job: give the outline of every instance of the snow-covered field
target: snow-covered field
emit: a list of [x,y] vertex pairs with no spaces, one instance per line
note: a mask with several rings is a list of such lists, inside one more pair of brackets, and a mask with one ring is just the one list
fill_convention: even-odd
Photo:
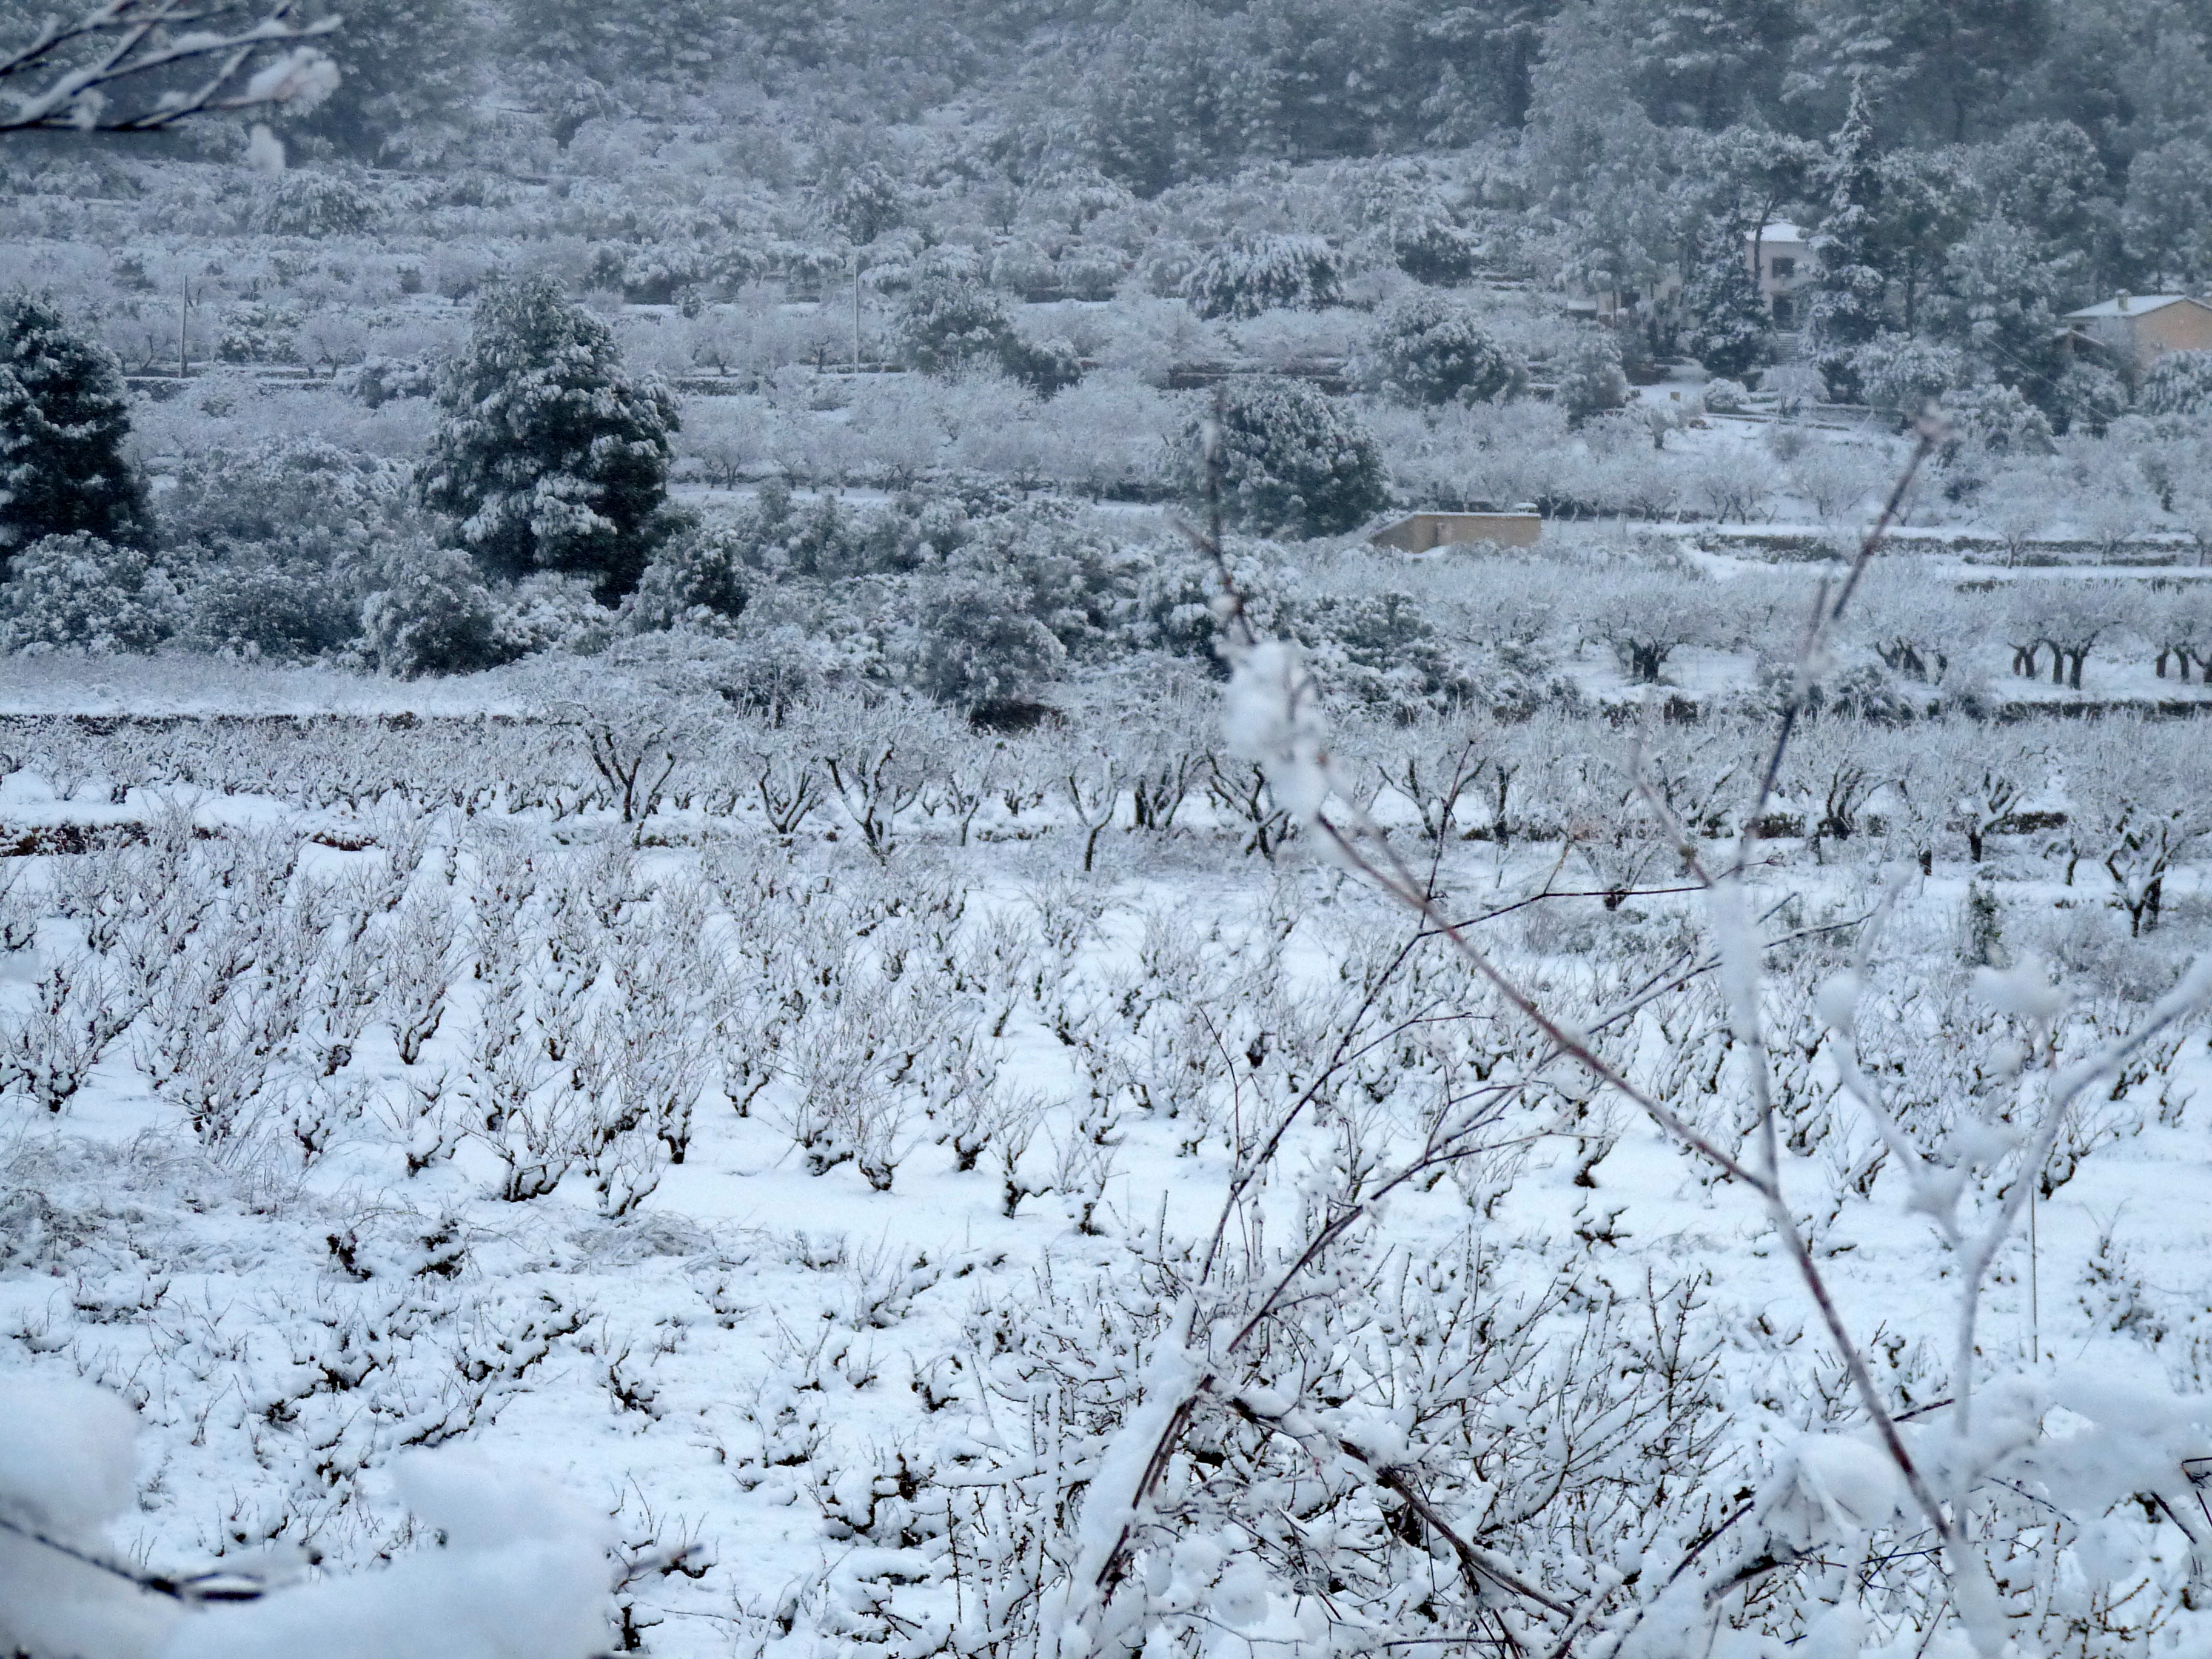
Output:
[[[1109,1486],[1187,1347],[1223,1371],[1142,1520],[1157,1616],[1195,1642],[1350,1643],[1486,1620],[1437,1535],[1375,1471],[1398,1470],[1478,1549],[1609,1628],[1682,1619],[1638,1562],[1711,1589],[1720,1626],[1790,1635],[1840,1627],[1826,1562],[1851,1549],[1867,1638],[1950,1652],[1928,1543],[1760,1200],[1569,1060],[1416,917],[1297,836],[1262,860],[1225,786],[1146,828],[1121,782],[1085,783],[1081,736],[957,741],[893,795],[836,788],[779,834],[740,752],[808,765],[820,736],[739,726],[633,823],[572,726],[467,725],[378,738],[417,769],[350,803],[318,791],[371,728],[354,717],[167,747],[17,721],[0,818],[111,826],[82,850],[8,860],[0,1326],[12,1371],[88,1377],[138,1408],[137,1504],[107,1537],[157,1571],[348,1571],[416,1547],[386,1473],[397,1453],[459,1443],[544,1473],[608,1521],[622,1577],[617,1644],[668,1654],[997,1651],[1091,1560]],[[1785,1199],[1886,1408],[1931,1469],[1985,1468],[1964,1510],[2005,1569],[2002,1613],[2099,1654],[2197,1639],[2180,1596],[2199,1407],[2210,1364],[2201,1024],[2185,1018],[2094,1088],[2043,1160],[2035,1207],[1996,1251],[1973,1352],[1998,1442],[1953,1442],[1959,1254],[1924,1213],[1948,1182],[1970,1233],[2027,1175],[2010,1136],[2052,1076],[2148,1017],[2209,914],[2190,817],[2141,938],[2114,902],[2142,902],[2146,870],[2094,846],[2095,742],[2073,721],[2016,745],[1943,722],[1912,743],[2021,756],[2021,794],[1972,805],[1964,773],[1909,799],[1857,796],[1856,832],[1765,844],[1742,896],[1758,934]],[[1723,997],[1711,906],[1620,782],[1630,738],[1590,721],[1541,723],[1468,751],[1472,787],[1450,799],[1451,732],[1432,724],[1348,765],[1399,769],[1401,788],[1354,786],[1476,945],[1598,1059],[1727,1158],[1757,1158],[1752,1073]],[[1715,860],[1757,744],[1652,730],[1642,764]],[[1838,1066],[1855,1046],[1904,1139],[1886,1144]],[[2131,1464],[2102,1486],[2050,1449],[2073,1436]],[[1308,1255],[1408,1160],[1425,1171]],[[1831,719],[1807,735],[1808,761],[1871,734]],[[2142,765],[2188,752],[2172,726],[2143,728]],[[2203,798],[2175,760],[2166,793],[2185,817]],[[1818,816],[1819,788],[1785,782],[1780,807]],[[1789,1571],[1757,1563],[1793,1537],[1813,1553]],[[550,806],[485,787],[538,775]],[[1316,1432],[1365,1458],[1312,1462]],[[1507,1606],[1532,1639],[1555,1615]],[[335,707],[302,676],[293,707]]]

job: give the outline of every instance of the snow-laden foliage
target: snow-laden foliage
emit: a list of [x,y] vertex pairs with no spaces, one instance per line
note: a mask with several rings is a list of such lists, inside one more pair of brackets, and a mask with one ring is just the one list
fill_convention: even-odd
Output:
[[1338,303],[1341,296],[1341,261],[1325,239],[1315,236],[1255,233],[1236,230],[1190,272],[1182,289],[1200,315],[1210,318],[1246,318],[1275,308],[1316,309]]
[[1408,296],[1380,317],[1360,364],[1362,377],[1378,392],[1401,401],[1429,404],[1499,398],[1518,390],[1526,372],[1483,330],[1474,313],[1442,295],[1425,292]]
[[124,450],[131,420],[113,356],[70,331],[52,299],[18,294],[0,302],[0,540],[15,550],[49,536],[81,535],[143,551],[150,544],[152,529],[144,485]]
[[[1194,423],[1185,449],[1185,488],[1195,494],[1203,480],[1196,474],[1206,444],[1217,445],[1226,501],[1234,523],[1261,532],[1303,536],[1340,534],[1359,525],[1388,501],[1388,481],[1379,447],[1358,419],[1300,380],[1256,377],[1232,381],[1222,389],[1217,409]],[[1214,435],[1200,443],[1200,425]]]
[[539,568],[588,575],[611,599],[635,587],[653,551],[675,526],[665,493],[671,435],[678,424],[673,402],[658,385],[634,379],[623,368],[617,347],[605,325],[565,299],[556,283],[531,278],[497,290],[478,306],[468,349],[446,369],[437,397],[445,416],[421,482],[424,501],[455,519],[461,543],[492,572],[511,578]]

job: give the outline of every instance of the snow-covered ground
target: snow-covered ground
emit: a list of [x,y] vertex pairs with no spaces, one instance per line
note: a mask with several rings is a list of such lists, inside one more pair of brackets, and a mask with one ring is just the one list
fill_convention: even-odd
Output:
[[[144,1428],[137,1509],[109,1536],[158,1570],[355,1568],[410,1543],[385,1469],[403,1448],[461,1441],[540,1470],[611,1518],[621,1547],[623,1640],[669,1656],[901,1650],[1013,1570],[960,1557],[1022,1536],[1011,1493],[1082,1491],[1193,1258],[1224,1216],[1232,1251],[1200,1304],[1248,1309],[1322,1214],[1421,1144],[1445,1098],[1495,1098],[1476,1155],[1441,1164],[1327,1258],[1283,1335],[1382,1343],[1414,1369],[1339,1405],[1346,1420],[1426,1395],[1392,1320],[1504,1320],[1525,1346],[1458,1388],[1476,1443],[1446,1435],[1424,1467],[1480,1540],[1571,1586],[1583,1563],[1680,1547],[1698,1481],[1767,1491],[1860,1419],[1799,1277],[1754,1197],[1559,1060],[1480,980],[1366,884],[1293,842],[1272,862],[1245,854],[1225,802],[1188,801],[1171,834],[1132,828],[1127,798],[1085,874],[1083,830],[1043,765],[1006,774],[963,834],[945,802],[911,805],[884,860],[833,805],[782,838],[750,805],[718,817],[671,807],[646,834],[599,802],[562,812],[440,805],[443,777],[354,810],[203,784],[56,793],[29,768],[0,788],[12,821],[137,821],[143,843],[7,861],[0,1331],[9,1370],[88,1377],[136,1406]],[[1768,938],[1787,1191],[1839,1310],[1924,1455],[1941,1456],[1956,1262],[1838,1079],[1822,984],[1863,952],[1863,1053],[1927,1146],[1958,1147],[1976,1113],[2005,1114],[2008,1046],[2039,1028],[1977,997],[1977,955],[2059,964],[2061,1061],[2142,1019],[2208,915],[2196,865],[2168,873],[2163,929],[2133,940],[2094,867],[2065,882],[2036,836],[1999,832],[1978,864],[1947,833],[1923,874],[1902,831],[1768,849],[1750,891]],[[2203,1027],[2191,1023],[2091,1103],[2044,1167],[2049,1194],[1996,1257],[1978,1362],[2095,1413],[2081,1367],[2199,1395],[2212,1362],[2212,1189],[2203,1179]],[[1633,1079],[1723,1146],[1747,1147],[1745,1083],[1709,973],[1638,1001],[1700,957],[1705,906],[1662,859],[1593,821],[1437,848],[1437,887],[1480,943]],[[1469,1446],[1553,1417],[1637,1501],[1607,1519],[1506,1504],[1551,1453],[1509,1480]],[[2140,1516],[2089,1524],[2143,1607],[2172,1604],[2175,1534]],[[1640,1382],[1672,1317],[1684,1395],[1656,1416]],[[1903,1577],[1880,1615],[1908,1637],[1934,1609]],[[1812,1615],[1792,1589],[1744,1615],[1787,1632]],[[1422,802],[1401,792],[1374,804],[1413,848]],[[2015,1618],[2057,1617],[2041,1579],[2008,1591]],[[350,729],[340,720],[285,739],[295,766]],[[1968,1212],[1985,1217],[2004,1186],[2001,1173],[1969,1177]],[[480,764],[514,771],[501,728],[483,729]],[[1638,1359],[1615,1371],[1587,1347],[1595,1332]],[[2100,1613],[2124,1649],[2141,1631],[2125,1608]],[[1910,1540],[1913,1524],[1861,1514],[1875,1536]],[[1296,1341],[1255,1371],[1285,1387]]]

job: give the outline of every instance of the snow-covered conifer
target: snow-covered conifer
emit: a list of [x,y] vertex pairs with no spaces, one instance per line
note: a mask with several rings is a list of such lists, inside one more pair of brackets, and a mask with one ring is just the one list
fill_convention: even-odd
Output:
[[437,398],[446,414],[421,484],[426,504],[456,519],[459,539],[495,574],[516,577],[534,569],[562,569],[591,576],[610,599],[635,587],[653,550],[682,521],[666,501],[665,489],[678,418],[673,400],[658,384],[635,380],[624,370],[613,335],[605,324],[565,298],[554,281],[538,276],[496,289],[479,305],[470,346],[447,369]]
[[118,365],[104,348],[70,331],[50,297],[19,294],[0,301],[0,547],[22,547],[44,537],[80,534],[142,550],[152,543],[153,525],[144,488],[123,450],[131,423]]

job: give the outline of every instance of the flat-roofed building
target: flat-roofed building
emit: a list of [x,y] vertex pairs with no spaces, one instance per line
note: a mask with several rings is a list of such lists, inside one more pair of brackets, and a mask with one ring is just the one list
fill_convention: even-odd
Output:
[[1536,545],[1540,535],[1541,517],[1532,505],[1504,511],[1462,512],[1422,512],[1407,514],[1370,536],[1370,544],[1410,552],[1428,552],[1440,546],[1492,543],[1501,546],[1521,548]]
[[1802,324],[1797,292],[1810,283],[1818,270],[1808,234],[1792,222],[1775,222],[1765,225],[1756,235],[1747,239],[1747,252],[1759,290],[1778,329],[1792,329]]

